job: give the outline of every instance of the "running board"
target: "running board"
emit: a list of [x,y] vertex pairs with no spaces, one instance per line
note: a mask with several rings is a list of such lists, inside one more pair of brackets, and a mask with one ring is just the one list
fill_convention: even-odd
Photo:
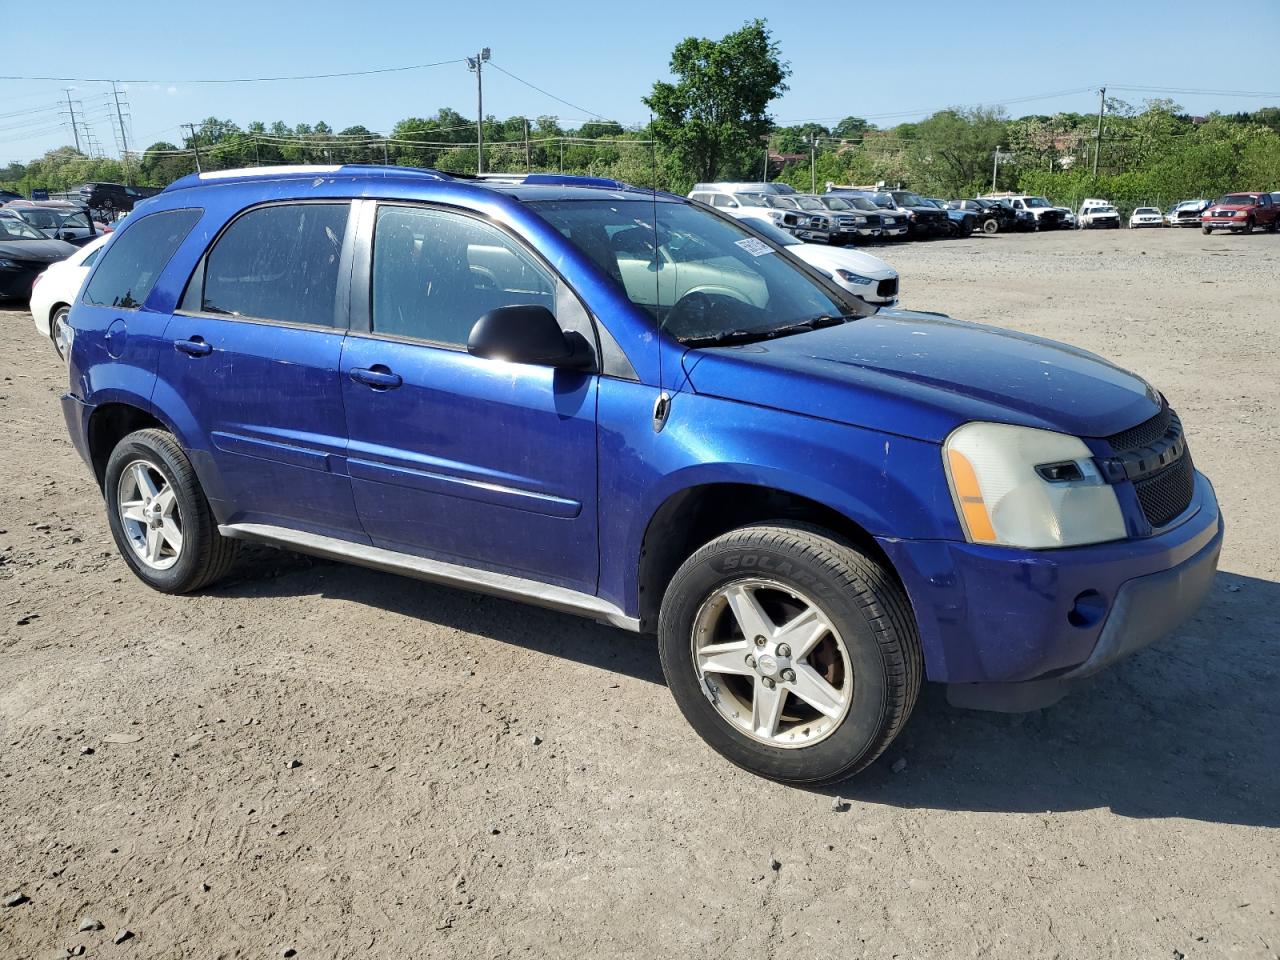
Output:
[[640,619],[628,616],[620,608],[598,597],[569,589],[526,579],[397,552],[376,547],[272,525],[249,523],[219,525],[219,533],[225,537],[275,545],[303,553],[346,562],[449,586],[529,603],[563,612],[590,618],[634,632],[640,631]]

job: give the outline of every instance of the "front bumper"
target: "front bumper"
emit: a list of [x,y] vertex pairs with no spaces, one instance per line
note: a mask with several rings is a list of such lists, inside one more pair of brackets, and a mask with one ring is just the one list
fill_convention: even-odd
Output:
[[968,692],[989,693],[1027,683],[1057,687],[1092,673],[1167,634],[1195,613],[1211,585],[1223,537],[1223,523],[1210,481],[1197,473],[1195,495],[1181,518],[1157,536],[1060,550],[1030,551],[949,541],[907,541],[885,538],[879,541],[902,579],[916,615],[929,680],[972,686]]
[[1248,225],[1247,218],[1205,218],[1200,221],[1202,226],[1208,227],[1214,229],[1235,229],[1244,230]]
[[30,264],[20,260],[17,266],[0,268],[0,300],[15,299],[25,300],[30,297],[36,278],[48,265],[44,263],[38,264]]

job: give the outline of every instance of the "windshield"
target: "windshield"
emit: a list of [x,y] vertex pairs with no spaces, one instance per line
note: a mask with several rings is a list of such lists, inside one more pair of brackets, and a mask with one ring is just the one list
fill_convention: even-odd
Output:
[[872,201],[879,207],[885,209],[895,209],[895,204],[894,199],[891,195],[883,193],[878,193],[873,196]]
[[[847,298],[810,275],[789,258],[776,256],[777,247],[756,237],[736,223],[690,204],[640,200],[539,201],[528,204],[614,280],[632,303],[650,313],[665,332],[690,345],[724,343],[763,338],[844,319],[865,312],[853,298]],[[653,220],[656,206],[658,215],[657,250]]]
[[1110,206],[1095,206],[1088,211],[1095,215],[1101,214],[1106,215],[1113,214],[1116,212],[1114,207]]
[[56,229],[61,225],[64,215],[49,209],[35,208],[27,208],[15,211],[18,216],[32,226],[41,230]]
[[877,212],[880,208],[870,201],[862,197],[832,197],[827,200],[828,205],[833,209],[842,210],[846,209],[870,212]]
[[0,241],[11,240],[42,240],[46,239],[42,234],[18,218],[17,217],[0,217]]
[[913,193],[905,192],[896,192],[892,194],[893,198],[903,207],[932,206],[921,197]]
[[1136,209],[1134,214],[1153,214],[1157,215],[1161,212],[1157,208],[1147,207],[1141,207]]
[[1244,194],[1242,195],[1227,195],[1220,200],[1218,204],[1229,205],[1251,205],[1256,203],[1256,199],[1253,195]]
[[797,197],[795,201],[802,209],[807,210],[822,211],[826,209],[823,203],[814,197]]
[[1043,197],[1029,197],[1024,199],[1025,205],[1030,208],[1047,208],[1052,205]]
[[766,196],[760,194],[750,193],[740,193],[732,195],[742,206],[755,207],[766,207],[770,205]]

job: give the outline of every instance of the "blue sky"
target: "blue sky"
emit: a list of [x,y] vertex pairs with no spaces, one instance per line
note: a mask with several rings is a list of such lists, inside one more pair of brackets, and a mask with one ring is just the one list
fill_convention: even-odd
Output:
[[[156,81],[125,84],[133,142],[144,147],[157,140],[179,140],[179,124],[213,115],[236,121],[327,122],[336,130],[359,122],[384,133],[402,117],[429,115],[443,105],[474,114],[475,80],[462,63],[372,77],[250,84],[196,84],[190,78],[311,74],[426,63],[464,57],[487,44],[497,64],[575,106],[558,102],[493,69],[485,72],[485,111],[498,116],[556,114],[568,125],[599,115],[631,123],[648,118],[640,99],[667,69],[671,48],[686,35],[720,37],[754,16],[765,17],[793,70],[789,91],[772,109],[782,123],[860,115],[886,127],[952,105],[1008,103],[1009,114],[1096,109],[1098,84],[1135,103],[1158,93],[1113,89],[1121,86],[1280,92],[1279,50],[1258,57],[1257,40],[1280,37],[1280,1],[1247,0],[1215,9],[1190,0],[1155,2],[941,2],[757,4],[719,0],[679,3],[463,3],[395,2],[283,4],[227,0],[210,4],[117,2],[110,19],[127,25],[133,41],[103,55],[85,56],[92,44],[9,43],[0,73],[7,75],[119,76]],[[116,155],[106,84],[0,80],[0,161],[25,160],[72,140],[54,108],[71,86],[108,155]],[[1260,97],[1178,93],[1173,97],[1192,113],[1280,105],[1280,95]],[[1205,55],[1217,29],[1229,55]]]

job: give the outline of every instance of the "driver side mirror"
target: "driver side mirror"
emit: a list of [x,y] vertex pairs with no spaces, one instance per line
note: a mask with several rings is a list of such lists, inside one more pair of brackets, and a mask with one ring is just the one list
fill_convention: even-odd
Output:
[[585,339],[580,334],[563,332],[551,311],[542,305],[525,304],[500,307],[485,313],[473,326],[468,339],[467,352],[473,356],[511,362],[571,369],[589,369],[593,364],[591,351]]

